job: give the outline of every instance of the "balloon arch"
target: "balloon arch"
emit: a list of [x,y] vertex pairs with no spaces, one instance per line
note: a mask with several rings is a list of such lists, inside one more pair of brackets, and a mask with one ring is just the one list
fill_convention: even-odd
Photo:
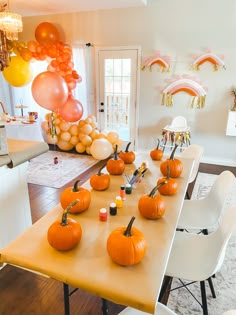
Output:
[[[116,131],[104,132],[99,132],[97,128],[96,116],[90,115],[85,119],[81,119],[83,115],[83,107],[80,101],[75,99],[73,95],[73,91],[78,83],[82,81],[81,77],[74,68],[71,46],[60,41],[58,30],[54,25],[48,22],[42,22],[35,28],[35,40],[30,40],[26,43],[17,41],[12,42],[8,41],[8,48],[13,54],[10,59],[9,66],[4,69],[3,74],[6,81],[11,85],[16,87],[20,87],[25,85],[32,81],[31,89],[32,95],[37,104],[51,112],[47,114],[41,126],[48,143],[57,145],[62,151],[68,151],[74,148],[79,153],[85,153],[90,154],[96,159],[102,160],[108,157],[113,151],[116,145],[121,146],[122,142]],[[48,61],[47,69],[33,78],[32,70],[29,63],[36,60],[40,61],[44,60]]]

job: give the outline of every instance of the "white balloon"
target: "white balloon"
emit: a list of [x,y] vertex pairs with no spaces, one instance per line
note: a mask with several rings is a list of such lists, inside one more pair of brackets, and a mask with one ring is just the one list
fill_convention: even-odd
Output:
[[95,139],[92,143],[90,149],[91,154],[95,159],[99,160],[103,160],[107,158],[111,155],[113,151],[112,145],[107,139],[103,139]]

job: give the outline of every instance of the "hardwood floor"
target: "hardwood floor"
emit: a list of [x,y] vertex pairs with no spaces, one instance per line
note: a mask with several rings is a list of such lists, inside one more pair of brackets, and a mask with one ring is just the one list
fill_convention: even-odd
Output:
[[[8,265],[0,271],[0,315],[64,315],[63,292],[63,287],[61,283],[52,279],[43,277],[39,275]],[[35,222],[46,213],[52,209],[59,201],[60,194],[64,187],[57,189],[28,184],[32,217],[32,221]],[[70,298],[70,305],[71,315],[102,315],[101,309],[102,305],[99,297],[90,294],[81,290],[77,290]],[[231,171],[236,175],[236,167],[228,167],[205,164],[200,164],[199,171],[207,173],[220,174],[223,170],[227,169]],[[109,315],[116,315],[125,307],[108,301]],[[81,179],[81,184],[87,180],[91,174],[95,172],[101,164],[101,162],[77,179]],[[194,188],[192,183],[191,188]]]

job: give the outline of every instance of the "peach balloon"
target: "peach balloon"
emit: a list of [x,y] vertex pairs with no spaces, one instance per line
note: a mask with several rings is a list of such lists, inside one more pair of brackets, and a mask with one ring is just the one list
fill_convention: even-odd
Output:
[[68,122],[75,122],[79,120],[82,117],[83,113],[83,107],[81,103],[72,96],[69,96],[67,101],[60,107],[58,111],[62,119]]
[[69,151],[73,149],[74,145],[67,141],[66,141],[59,139],[57,143],[57,145],[59,148],[60,149],[64,151]]
[[76,151],[79,153],[84,153],[86,151],[86,147],[80,142],[78,142],[75,147]]
[[31,89],[34,100],[42,107],[49,110],[53,111],[61,107],[67,101],[68,95],[68,89],[66,83],[63,78],[56,73],[55,72],[45,71],[36,76],[32,83]]

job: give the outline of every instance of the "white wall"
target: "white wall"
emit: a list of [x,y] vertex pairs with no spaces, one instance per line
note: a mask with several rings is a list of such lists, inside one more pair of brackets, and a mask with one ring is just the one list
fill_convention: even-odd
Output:
[[[169,0],[154,0],[147,8],[135,8],[87,12],[79,13],[24,18],[24,30],[22,36],[23,40],[34,39],[34,30],[39,23],[46,21],[53,23],[59,27],[61,31],[62,40],[70,44],[90,42],[96,46],[116,46],[137,45],[141,46],[143,56],[151,56],[158,50],[171,57],[171,72],[162,74],[156,66],[152,72],[146,71],[141,71],[139,115],[139,143],[142,148],[149,149],[156,144],[156,139],[161,133],[161,129],[177,115],[183,115],[187,117],[191,129],[192,143],[197,143],[203,145],[205,149],[203,161],[214,164],[220,164],[236,166],[236,137],[225,136],[227,113],[233,102],[233,98],[230,94],[232,86],[236,84],[236,46],[234,41],[236,32],[236,1],[232,0],[223,1],[207,0],[181,0],[177,1]],[[173,108],[161,106],[161,99],[160,88],[167,84],[166,80],[176,74],[181,75],[187,73],[200,79],[208,89],[205,107],[201,109],[189,109],[190,95],[181,92],[175,96]],[[225,58],[226,70],[220,69],[214,72],[211,64],[204,64],[199,71],[190,71],[190,65],[194,60],[193,54],[204,54],[209,47],[217,55],[223,54]]]

